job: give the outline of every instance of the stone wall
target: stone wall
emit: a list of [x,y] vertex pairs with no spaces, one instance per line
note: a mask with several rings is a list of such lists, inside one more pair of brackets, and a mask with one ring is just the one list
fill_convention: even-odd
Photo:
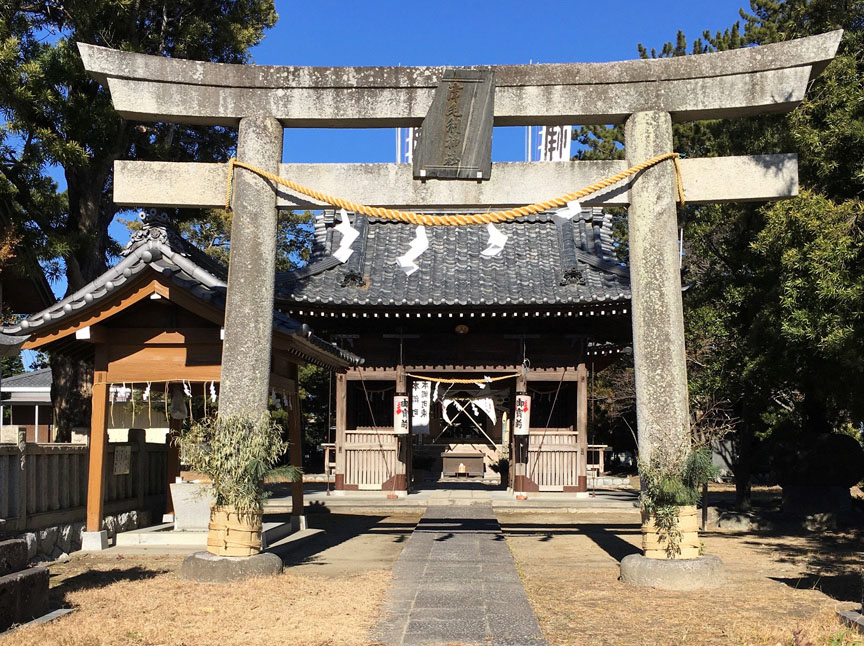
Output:
[[[54,525],[38,530],[21,534],[17,538],[25,541],[27,549],[27,560],[31,563],[67,560],[70,553],[81,549],[82,535],[85,530],[85,522],[75,522]],[[109,541],[113,541],[117,533],[128,531],[148,526],[151,522],[151,513],[146,510],[135,510],[106,516],[101,527],[107,531]]]
[[593,477],[589,476],[587,480],[588,488],[600,488],[629,487],[631,486],[630,477],[603,476]]

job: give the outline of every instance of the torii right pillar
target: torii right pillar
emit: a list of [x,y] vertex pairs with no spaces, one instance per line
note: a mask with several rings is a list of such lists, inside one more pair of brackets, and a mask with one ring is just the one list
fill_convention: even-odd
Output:
[[[690,449],[688,395],[676,203],[676,179],[673,162],[656,164],[637,175],[630,189],[628,218],[634,365],[637,408],[637,428],[640,465],[656,460],[662,464],[673,464],[684,457]],[[689,549],[682,546],[682,560],[648,558],[633,553],[621,561],[621,580],[626,583],[678,590],[690,590],[719,584],[724,579],[724,565],[717,556],[695,556],[683,553]],[[661,111],[646,111],[632,114],[625,124],[625,151],[630,165],[672,151],[673,140],[671,114]],[[643,521],[643,535],[647,527]]]
[[[631,186],[629,212],[629,249],[632,299],[633,345],[637,410],[638,448],[640,461],[647,464],[653,456],[674,461],[686,454],[690,446],[688,396],[676,204],[676,179],[672,160],[652,166],[639,174]],[[673,150],[672,119],[667,112],[650,111],[631,114],[625,125],[625,150],[630,166]]]

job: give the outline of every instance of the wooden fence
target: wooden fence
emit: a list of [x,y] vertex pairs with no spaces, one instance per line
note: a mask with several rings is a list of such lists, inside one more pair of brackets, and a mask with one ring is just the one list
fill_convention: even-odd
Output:
[[578,484],[578,456],[577,434],[571,426],[564,428],[531,428],[529,433],[527,475],[539,486],[541,491],[563,491],[565,486],[574,487]]
[[398,440],[391,427],[351,430],[345,431],[345,485],[357,485],[359,490],[370,489],[380,489],[383,484],[397,473],[397,460]]
[[[89,453],[89,447],[81,444],[41,444],[25,443],[22,450],[15,444],[0,444],[0,521],[0,533],[13,534],[52,526],[85,520]],[[132,510],[157,509],[163,505],[166,491],[167,444],[146,444],[143,431],[131,430],[129,443],[108,443],[106,464],[104,514],[114,514]],[[115,457],[120,447],[129,447],[129,472],[115,475]],[[124,449],[120,449],[121,464]]]

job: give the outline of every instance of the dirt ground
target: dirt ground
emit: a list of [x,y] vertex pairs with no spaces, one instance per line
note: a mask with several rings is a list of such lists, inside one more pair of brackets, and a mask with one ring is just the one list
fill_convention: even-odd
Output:
[[[620,558],[637,551],[640,536],[638,511],[569,514],[497,512],[528,594],[550,646],[581,645],[671,645],[864,646],[862,637],[840,627],[835,610],[855,608],[860,602],[861,584],[856,569],[864,565],[863,533],[750,532],[734,533],[712,531],[702,534],[706,552],[721,557],[727,565],[728,581],[719,588],[701,593],[664,592],[625,585],[618,581]],[[280,576],[223,586],[188,583],[177,576],[182,556],[153,556],[114,552],[97,555],[75,554],[69,563],[51,565],[53,605],[75,607],[76,611],[48,625],[24,630],[0,639],[0,646],[128,646],[218,646],[246,645],[359,646],[369,644],[368,631],[375,622],[390,581],[390,570],[419,517],[420,513],[402,516],[325,514],[310,515],[310,524],[327,532],[285,555],[286,571]]]
[[862,636],[842,628],[835,615],[836,610],[857,608],[861,598],[860,579],[856,569],[864,565],[861,533],[801,533],[784,536],[774,533],[709,531],[702,535],[706,553],[717,555],[726,563],[728,579],[722,587],[701,593],[659,591],[625,585],[618,581],[620,558],[638,551],[640,534],[638,514],[629,512],[621,514],[596,514],[579,517],[547,514],[498,513],[528,594],[550,646],[577,644],[666,646],[673,644],[703,645],[732,644],[815,646],[862,646]]
[[222,586],[186,582],[178,576],[183,555],[159,556],[115,553],[94,555],[74,554],[70,562],[51,565],[51,599],[54,607],[75,607],[76,611],[47,625],[21,630],[0,639],[0,646],[100,646],[104,645],[171,646],[291,645],[296,646],[364,646],[389,584],[392,565],[420,515],[401,517],[361,516],[310,516],[310,524],[328,530],[321,540],[311,541],[285,556],[287,567],[282,575]]

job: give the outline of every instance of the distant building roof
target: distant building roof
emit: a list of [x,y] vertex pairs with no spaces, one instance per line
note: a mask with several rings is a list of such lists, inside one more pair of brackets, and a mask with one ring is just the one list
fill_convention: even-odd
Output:
[[3,378],[0,388],[4,392],[50,392],[52,381],[52,373],[50,368],[46,368],[37,370]]
[[598,208],[589,208],[571,220],[556,219],[553,214],[542,214],[496,225],[501,232],[509,236],[503,251],[496,257],[484,257],[480,252],[487,246],[488,234],[485,226],[427,227],[429,249],[416,261],[420,269],[408,277],[394,261],[406,251],[415,235],[415,226],[357,215],[352,221],[360,234],[353,245],[354,252],[344,265],[331,255],[339,246],[341,234],[335,230],[336,221],[332,213],[319,216],[316,222],[316,240],[310,265],[300,270],[277,275],[277,302],[361,307],[424,306],[498,306],[573,305],[620,301],[630,299],[629,269],[618,261],[612,232],[613,218]]
[[[4,335],[21,338],[48,325],[52,325],[106,298],[147,269],[153,270],[168,278],[175,284],[188,290],[200,299],[224,309],[227,271],[225,267],[189,243],[170,227],[167,216],[150,213],[144,220],[144,226],[132,235],[131,240],[122,253],[123,259],[96,279],[52,306],[0,331]],[[314,335],[309,327],[280,312],[273,312],[273,328],[298,339],[301,352],[304,345],[310,350],[314,348],[343,362],[356,365],[361,359]],[[318,363],[312,354],[303,356],[307,360]]]

